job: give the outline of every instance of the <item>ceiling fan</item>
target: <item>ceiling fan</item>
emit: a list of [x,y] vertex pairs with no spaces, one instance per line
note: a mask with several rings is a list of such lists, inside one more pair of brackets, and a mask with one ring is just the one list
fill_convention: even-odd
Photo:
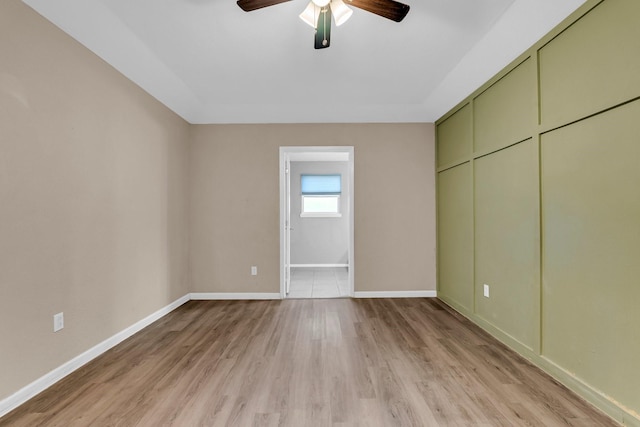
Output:
[[[393,0],[311,0],[305,10],[300,14],[300,18],[315,29],[315,49],[322,49],[330,46],[331,21],[332,15],[338,27],[348,20],[353,12],[346,4],[356,7],[397,22],[402,21],[409,11],[410,6]],[[246,12],[287,2],[292,0],[238,0],[237,5]]]

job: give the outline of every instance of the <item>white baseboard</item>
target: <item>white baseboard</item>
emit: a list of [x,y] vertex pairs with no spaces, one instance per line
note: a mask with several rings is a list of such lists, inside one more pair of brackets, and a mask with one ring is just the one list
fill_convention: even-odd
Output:
[[349,264],[291,264],[290,267],[295,268],[325,268],[323,267],[332,268],[348,268]]
[[190,293],[190,300],[268,300],[281,299],[280,293]]
[[162,317],[169,313],[189,300],[189,293],[170,304],[164,307],[93,347],[46,374],[8,397],[0,401],[0,417],[5,415],[25,402],[54,384],[92,360]]
[[430,291],[394,291],[372,292],[366,292],[368,291],[354,293],[354,298],[433,298],[437,297],[437,292],[434,290]]

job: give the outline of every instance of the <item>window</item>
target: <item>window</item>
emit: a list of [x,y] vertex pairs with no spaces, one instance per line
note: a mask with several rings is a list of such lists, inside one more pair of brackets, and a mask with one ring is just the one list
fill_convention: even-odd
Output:
[[315,196],[317,195],[303,195],[302,200],[302,215],[309,214],[339,214],[339,195]]
[[341,175],[303,175],[301,177],[301,191],[302,195],[301,212],[301,217],[340,217]]

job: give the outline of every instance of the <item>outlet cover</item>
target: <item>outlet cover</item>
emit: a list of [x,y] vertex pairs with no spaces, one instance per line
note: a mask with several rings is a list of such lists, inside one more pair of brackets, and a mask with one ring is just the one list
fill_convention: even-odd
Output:
[[258,272],[257,270],[257,266],[251,266],[251,275],[253,276],[257,276]]
[[488,284],[484,284],[483,287],[483,293],[484,297],[489,298],[490,295],[489,286]]
[[54,332],[57,332],[64,328],[64,315],[61,311],[61,313],[56,314],[53,316],[54,322],[53,328]]

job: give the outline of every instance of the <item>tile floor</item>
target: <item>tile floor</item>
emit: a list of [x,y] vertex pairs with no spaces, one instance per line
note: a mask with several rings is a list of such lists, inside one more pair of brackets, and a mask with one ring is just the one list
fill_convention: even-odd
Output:
[[348,279],[348,269],[345,267],[341,268],[323,267],[318,268],[302,267],[296,267],[291,269],[291,278],[290,291],[287,298],[337,298],[349,296]]

